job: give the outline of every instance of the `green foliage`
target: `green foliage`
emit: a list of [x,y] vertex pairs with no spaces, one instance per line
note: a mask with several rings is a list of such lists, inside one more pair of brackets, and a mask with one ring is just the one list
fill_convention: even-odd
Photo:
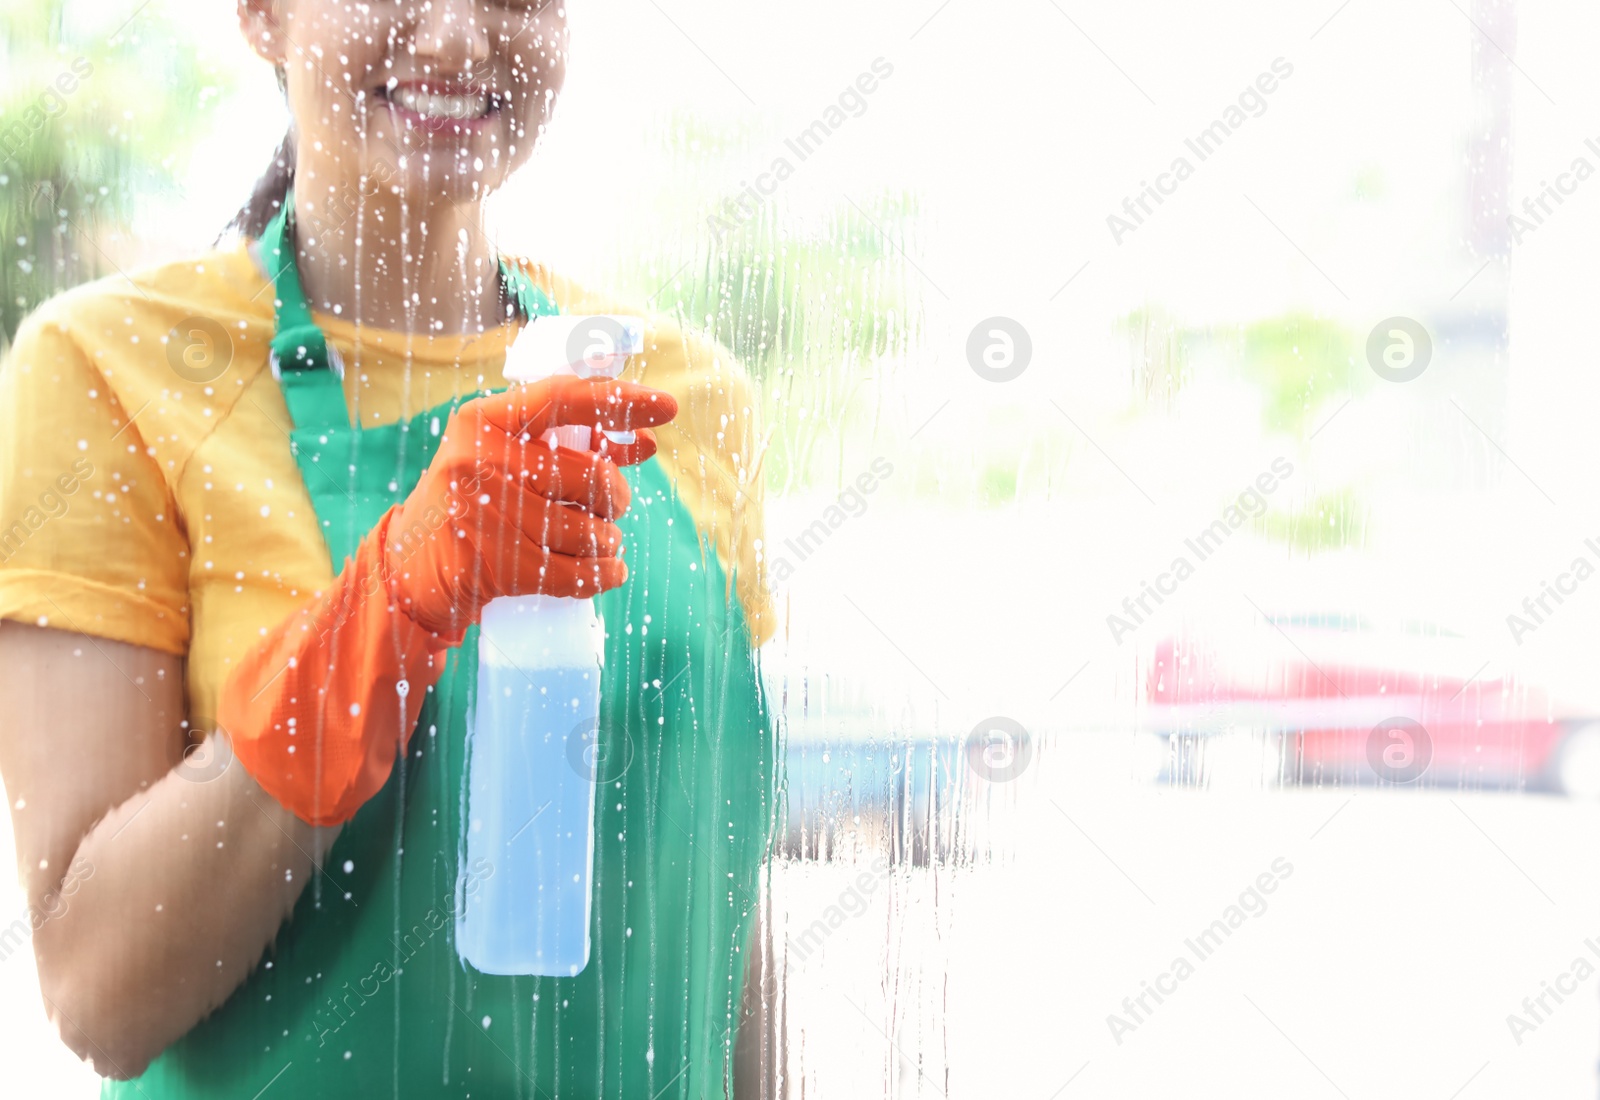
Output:
[[1241,360],[1244,373],[1261,389],[1265,398],[1264,416],[1270,428],[1297,433],[1306,428],[1310,416],[1328,400],[1349,393],[1353,386],[1367,384],[1370,374],[1356,369],[1358,342],[1346,329],[1329,320],[1303,314],[1290,314],[1253,323],[1245,330]]
[[1381,199],[1387,194],[1387,184],[1381,168],[1375,165],[1369,165],[1357,172],[1351,180],[1350,191],[1351,197],[1359,201],[1369,201]]
[[700,158],[747,154],[762,136],[759,127],[752,121],[716,122],[685,108],[676,108],[669,113],[664,125],[651,134],[661,149],[674,153],[682,152]]
[[127,224],[140,193],[177,186],[173,168],[201,125],[202,107],[227,84],[227,78],[207,68],[181,26],[161,24],[155,8],[140,11],[131,22],[121,8],[100,10],[77,4],[11,0],[0,16],[0,347],[9,342],[22,318],[46,297],[104,273],[109,264],[96,239]]
[[1255,520],[1256,529],[1266,537],[1285,542],[1294,549],[1310,552],[1359,546],[1366,537],[1366,509],[1352,491],[1347,488],[1314,498],[1301,509],[1288,514],[1269,512]]
[[[914,194],[889,193],[840,204],[811,229],[790,229],[774,223],[768,207],[758,208],[750,219],[712,240],[701,270],[671,281],[656,294],[654,307],[727,346],[752,375],[783,426],[771,442],[766,461],[769,484],[791,486],[811,483],[815,458],[829,452],[839,470],[849,465],[838,450],[866,402],[858,400],[866,387],[877,380],[877,363],[903,352],[911,338],[909,315],[918,296],[903,252],[919,211]],[[671,263],[641,256],[638,268],[621,276],[624,285],[648,293]],[[703,199],[693,209],[718,209]],[[711,232],[702,222],[693,231]]]
[[1009,504],[1017,497],[1017,471],[1015,466],[988,465],[982,469],[979,480],[979,494],[978,503],[985,506],[999,506]]
[[1291,313],[1254,322],[1241,330],[1189,329],[1157,306],[1130,312],[1117,325],[1130,346],[1133,385],[1143,405],[1167,405],[1192,378],[1194,363],[1219,351],[1238,365],[1245,378],[1263,393],[1266,426],[1293,434],[1309,428],[1309,419],[1330,400],[1341,399],[1371,382],[1370,373],[1357,368],[1361,349],[1353,334],[1335,322],[1303,313]]
[[882,196],[865,205],[865,215],[844,203],[823,229],[806,234],[784,234],[757,219],[726,235],[711,253],[703,277],[664,292],[659,304],[702,326],[737,355],[758,378],[785,366],[822,367],[842,357],[871,361],[902,342],[908,298],[903,262],[897,245],[917,213],[915,197],[902,193]]
[[1137,392],[1146,405],[1168,405],[1189,379],[1189,358],[1198,334],[1185,330],[1165,311],[1157,306],[1137,310],[1122,319],[1118,326],[1128,341],[1132,357],[1133,381]]
[[[1208,330],[1184,327],[1158,307],[1131,312],[1118,325],[1132,347],[1134,388],[1144,405],[1166,403],[1194,378],[1195,363],[1236,364],[1236,369],[1262,396],[1262,418],[1268,429],[1303,438],[1342,401],[1370,385],[1373,377],[1357,357],[1365,352],[1352,333],[1334,321],[1298,312],[1267,318],[1237,329]],[[1292,513],[1268,512],[1254,521],[1255,531],[1308,553],[1357,545],[1366,538],[1367,508],[1349,488],[1316,497]]]

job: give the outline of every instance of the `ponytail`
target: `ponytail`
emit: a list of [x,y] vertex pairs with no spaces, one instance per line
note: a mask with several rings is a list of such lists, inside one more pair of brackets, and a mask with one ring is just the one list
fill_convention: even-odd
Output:
[[[234,231],[244,238],[258,239],[283,203],[294,181],[296,166],[296,153],[294,131],[292,125],[277,149],[269,166],[255,185],[252,194],[224,230],[222,236]],[[286,72],[280,66],[276,72],[280,90],[286,94]]]
[[224,232],[236,231],[240,236],[251,239],[258,239],[283,203],[293,183],[295,174],[295,141],[292,129],[284,138],[268,167],[256,184],[249,198],[236,214]]

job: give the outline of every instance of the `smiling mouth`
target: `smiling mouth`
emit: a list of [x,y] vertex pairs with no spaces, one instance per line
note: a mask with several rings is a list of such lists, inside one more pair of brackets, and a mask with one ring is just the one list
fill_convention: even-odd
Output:
[[407,82],[384,85],[374,90],[374,96],[408,119],[434,129],[463,124],[481,122],[500,110],[503,103],[501,95],[486,89],[459,85],[430,86],[422,82]]

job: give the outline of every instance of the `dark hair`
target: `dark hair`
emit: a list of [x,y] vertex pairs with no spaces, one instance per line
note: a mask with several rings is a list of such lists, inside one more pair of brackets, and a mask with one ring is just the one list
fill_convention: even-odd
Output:
[[[222,237],[233,231],[246,238],[259,239],[268,224],[279,209],[293,184],[296,168],[296,155],[294,131],[292,125],[277,149],[269,166],[255,185],[251,195],[224,230]],[[286,93],[286,71],[278,66],[276,74],[280,91]]]
[[224,232],[237,232],[241,237],[258,239],[282,204],[294,180],[296,160],[294,135],[292,129],[283,139],[267,169],[255,185],[249,198],[236,214]]

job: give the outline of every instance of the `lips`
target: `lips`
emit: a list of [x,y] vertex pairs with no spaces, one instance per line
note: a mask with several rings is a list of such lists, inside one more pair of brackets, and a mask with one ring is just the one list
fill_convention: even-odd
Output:
[[374,96],[410,127],[427,131],[469,133],[483,129],[503,107],[503,98],[496,92],[477,84],[412,80],[390,82],[374,90]]

